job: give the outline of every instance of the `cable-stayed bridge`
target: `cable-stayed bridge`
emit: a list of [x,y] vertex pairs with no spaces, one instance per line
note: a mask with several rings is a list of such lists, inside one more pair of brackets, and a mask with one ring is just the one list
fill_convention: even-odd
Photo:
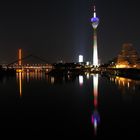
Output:
[[[48,63],[48,61],[38,56],[31,54],[27,56],[23,57],[22,56],[21,49],[19,49],[18,54],[18,59],[14,61],[9,63],[9,64],[6,65],[7,68],[12,68],[18,71],[46,71],[46,72],[51,70],[53,68],[52,64]],[[32,61],[33,60],[35,61]]]

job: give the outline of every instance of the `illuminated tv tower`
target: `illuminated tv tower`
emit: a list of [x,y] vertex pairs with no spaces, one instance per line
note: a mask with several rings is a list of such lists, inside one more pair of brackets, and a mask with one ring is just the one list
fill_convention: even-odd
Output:
[[97,43],[97,35],[96,31],[99,23],[99,19],[100,18],[96,17],[96,9],[94,5],[94,11],[92,19],[91,17],[92,26],[94,30],[93,43],[93,64],[94,66],[98,66],[98,56]]

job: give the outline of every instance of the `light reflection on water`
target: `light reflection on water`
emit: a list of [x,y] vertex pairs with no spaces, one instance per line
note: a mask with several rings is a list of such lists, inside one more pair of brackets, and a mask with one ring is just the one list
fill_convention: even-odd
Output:
[[139,95],[138,92],[139,94],[140,86],[140,80],[136,80],[128,78],[121,77],[115,76],[117,77],[111,77],[109,78],[110,82],[116,85],[121,94],[122,100],[129,103],[132,103],[134,99],[133,99],[134,97]]
[[20,94],[20,98],[22,95],[22,74],[23,73],[19,72],[19,88],[20,92],[19,90]]
[[[99,75],[97,74],[92,74],[92,78],[91,76],[92,80],[92,85],[91,83],[93,94],[92,92],[93,98],[93,106],[94,110],[92,111],[91,120],[91,124],[93,125],[94,133],[95,137],[97,135],[98,127],[100,123],[100,115],[98,111],[98,93],[99,95],[98,91],[98,87]],[[83,75],[79,75],[79,85],[82,86],[83,86],[84,82],[84,77]],[[86,77],[89,81],[90,78],[90,74],[88,73],[86,73]]]
[[[52,85],[57,83],[61,83],[72,82],[76,79],[76,77],[71,75],[67,75],[63,77],[57,76],[59,77],[55,76],[52,76],[48,75],[44,72],[38,71],[30,71],[32,72],[26,71],[28,72],[17,72],[16,75],[16,80],[18,84],[19,92],[20,97],[22,97],[22,90],[23,82],[27,83],[26,84],[30,83],[30,81],[34,80],[39,81],[43,80],[47,81],[47,83]],[[83,85],[83,81],[84,81],[83,75],[79,75],[79,83],[81,87]]]
[[[28,85],[29,81],[30,83],[30,80],[35,80],[33,79],[37,80],[41,80],[44,79],[48,80],[48,77],[45,77],[45,73],[44,72],[34,71],[30,72],[29,71],[25,72],[17,72],[16,75],[17,82],[19,87],[19,93],[21,98],[22,96],[22,84],[25,79]],[[53,85],[54,81],[54,77],[51,77],[51,82]],[[52,80],[53,78],[53,82]]]
[[94,134],[97,135],[97,132],[98,126],[100,122],[100,116],[98,110],[98,74],[94,74],[96,75],[93,75],[93,95],[94,101],[93,102],[94,108],[93,113],[91,117],[91,121],[94,127]]
[[121,77],[115,76],[117,77],[110,77],[110,81],[113,83],[115,83],[118,87],[120,89],[124,92],[122,93],[127,93],[129,91],[130,92],[134,92],[135,91],[137,86],[140,86],[140,80],[135,80],[127,78]]
[[[22,89],[23,82],[26,82],[26,84],[30,83],[31,80],[35,80],[39,81],[43,80],[47,81],[47,84],[55,85],[57,83],[63,83],[67,84],[68,81],[75,82],[76,79],[78,83],[78,87],[79,85],[80,89],[84,89],[87,85],[87,81],[91,81],[88,83],[92,90],[90,93],[92,93],[93,100],[92,103],[93,108],[91,111],[90,117],[89,115],[90,123],[91,124],[93,129],[94,129],[94,135],[98,136],[100,133],[100,128],[98,127],[102,126],[102,123],[104,123],[104,116],[102,113],[103,108],[101,107],[99,107],[99,99],[101,92],[99,92],[99,85],[101,85],[102,77],[97,74],[92,74],[91,76],[88,72],[87,75],[78,75],[76,78],[71,75],[67,75],[64,77],[57,77],[44,74],[46,73],[38,72],[21,72],[16,74],[17,81],[19,88],[19,95],[21,98],[23,94]],[[114,90],[112,91],[118,95],[119,94],[118,90],[116,93],[116,87],[121,91],[120,94],[124,94],[123,95],[125,98],[128,97],[129,93],[137,93],[135,92],[140,86],[140,81],[126,78],[118,77],[108,77],[110,86],[112,86],[112,84],[114,89],[114,84],[116,86],[114,91]],[[113,101],[120,101],[111,97],[119,97],[117,96],[113,96],[111,92],[110,94],[111,96],[110,99]],[[125,105],[120,103],[122,102],[118,102],[122,105],[121,108],[120,109],[118,104],[117,104],[118,108],[116,109],[120,110],[124,107],[123,105]],[[107,93],[108,94],[104,93],[106,94],[102,94],[102,96],[108,96],[109,94]],[[105,85],[108,82],[106,78]],[[132,99],[132,96],[129,96],[130,99]],[[105,97],[102,99],[106,100],[106,98]],[[86,88],[86,92],[89,92]],[[82,95],[78,93],[80,97]],[[108,119],[113,119],[109,116],[110,118]],[[110,90],[109,88],[108,92]],[[101,105],[103,104],[101,103],[100,103]],[[105,113],[107,111],[106,109]]]
[[82,86],[84,81],[83,75],[79,75],[79,85]]

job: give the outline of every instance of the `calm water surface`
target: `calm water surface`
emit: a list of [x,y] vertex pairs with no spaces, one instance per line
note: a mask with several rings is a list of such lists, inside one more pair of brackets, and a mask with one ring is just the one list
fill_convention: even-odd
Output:
[[0,77],[0,122],[1,134],[15,136],[18,134],[21,136],[30,136],[34,138],[38,136],[44,138],[63,138],[65,139],[70,138],[103,139],[114,136],[119,138],[123,136],[128,137],[140,136],[140,131],[139,127],[140,121],[140,81],[117,77],[106,77],[99,75],[95,74],[91,75],[88,74],[76,76],[76,77],[69,75],[65,77],[54,77],[46,75],[43,73],[17,73],[16,76],[10,77]]

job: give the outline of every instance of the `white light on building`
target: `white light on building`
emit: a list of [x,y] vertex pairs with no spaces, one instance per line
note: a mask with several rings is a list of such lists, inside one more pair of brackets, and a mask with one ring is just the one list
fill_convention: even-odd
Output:
[[83,62],[83,55],[79,55],[79,63]]
[[86,63],[86,65],[89,65],[90,64],[88,60]]

